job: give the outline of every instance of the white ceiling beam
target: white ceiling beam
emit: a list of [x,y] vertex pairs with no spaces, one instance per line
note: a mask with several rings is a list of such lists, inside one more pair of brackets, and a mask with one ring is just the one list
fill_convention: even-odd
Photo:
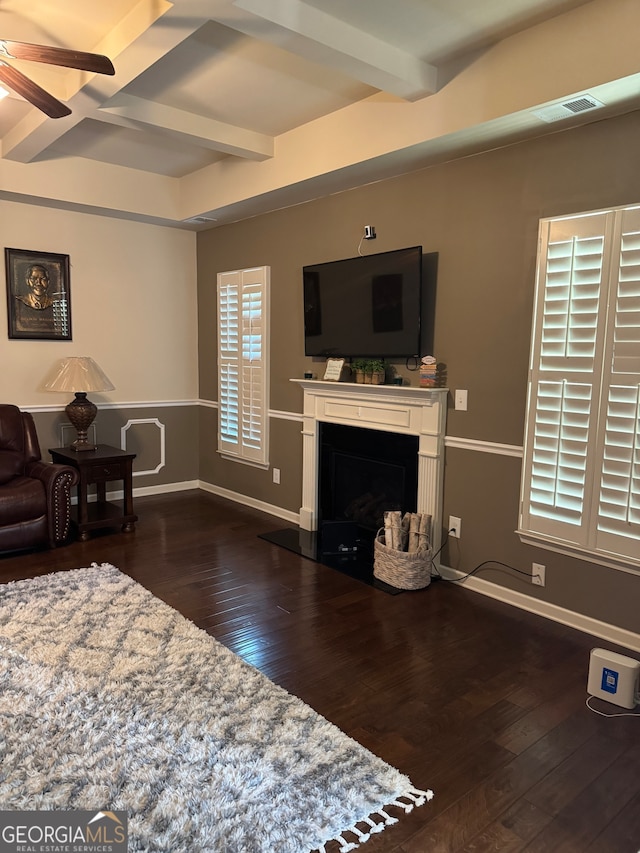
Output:
[[[263,20],[235,20],[231,25],[249,35],[268,41],[306,58],[334,68],[366,84],[409,101],[413,101],[435,93],[437,86],[437,69],[414,55],[402,50],[299,0],[235,0],[233,5]],[[272,26],[265,30],[264,21]]]
[[180,14],[169,0],[140,0],[118,25],[110,31],[94,50],[112,58],[116,71],[115,76],[92,75],[74,70],[66,71],[63,85],[65,93],[52,92],[68,103],[72,110],[72,115],[52,121],[34,107],[17,126],[2,139],[2,156],[19,162],[28,163],[36,159],[66,133],[85,118],[92,116],[93,111],[202,26],[208,18],[193,14],[185,15],[184,8],[201,13],[202,0],[182,1]]
[[256,161],[263,161],[274,156],[274,142],[273,137],[238,127],[134,96],[123,94],[116,96],[113,100],[96,111],[93,118],[109,123],[132,128],[151,128],[200,147]]

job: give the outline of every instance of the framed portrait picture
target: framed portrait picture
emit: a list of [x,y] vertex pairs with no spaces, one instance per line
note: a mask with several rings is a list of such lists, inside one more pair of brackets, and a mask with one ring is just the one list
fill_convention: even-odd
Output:
[[68,255],[9,248],[5,248],[5,261],[8,316],[8,335],[10,339],[71,340],[71,306]]

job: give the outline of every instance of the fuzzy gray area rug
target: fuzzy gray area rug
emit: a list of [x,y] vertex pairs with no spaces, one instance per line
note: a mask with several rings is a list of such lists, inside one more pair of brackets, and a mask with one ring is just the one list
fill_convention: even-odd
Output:
[[0,810],[84,809],[126,810],[129,817],[129,850],[174,853],[302,853],[336,847],[347,853],[433,795],[413,788],[409,779],[381,760],[110,564],[89,567],[0,585]]

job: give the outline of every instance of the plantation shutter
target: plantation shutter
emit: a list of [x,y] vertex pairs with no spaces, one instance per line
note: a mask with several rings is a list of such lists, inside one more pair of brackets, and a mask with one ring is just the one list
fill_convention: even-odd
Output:
[[260,465],[267,465],[268,387],[268,333],[269,271],[267,267],[248,269],[218,274],[218,351],[219,395],[219,451],[227,456]]
[[520,531],[523,540],[568,547],[569,551],[612,558],[614,563],[640,565],[640,207],[541,221],[521,500]]
[[238,273],[223,273],[218,276],[218,322],[219,408],[219,449],[231,453],[236,453],[239,446],[239,302],[240,290]]
[[615,290],[610,310],[611,318],[604,374],[605,385],[601,475],[598,509],[598,548],[631,557],[640,555],[640,209],[620,211],[620,225],[615,236],[618,261],[615,271]]
[[589,500],[589,445],[593,438],[597,414],[598,389],[594,369],[602,350],[603,336],[599,332],[600,318],[607,305],[603,293],[604,244],[607,224],[606,214],[560,222],[545,222],[540,235],[539,289],[530,382],[530,416],[525,469],[528,473],[525,526],[529,529],[574,541],[586,541],[585,502]]

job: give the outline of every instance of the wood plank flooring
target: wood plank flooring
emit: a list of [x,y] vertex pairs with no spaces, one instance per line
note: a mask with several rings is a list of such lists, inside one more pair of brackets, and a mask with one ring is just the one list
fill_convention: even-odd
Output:
[[[605,719],[590,712],[584,702],[590,648],[613,646],[440,580],[423,591],[389,595],[258,538],[258,534],[287,526],[273,517],[199,491],[136,499],[139,521],[133,534],[106,531],[58,550],[0,557],[0,583],[107,561],[118,567],[392,765],[409,775],[417,787],[434,789],[435,799],[363,845],[366,853],[516,853],[637,853],[640,849],[640,718]],[[623,710],[601,703],[610,713]]]

